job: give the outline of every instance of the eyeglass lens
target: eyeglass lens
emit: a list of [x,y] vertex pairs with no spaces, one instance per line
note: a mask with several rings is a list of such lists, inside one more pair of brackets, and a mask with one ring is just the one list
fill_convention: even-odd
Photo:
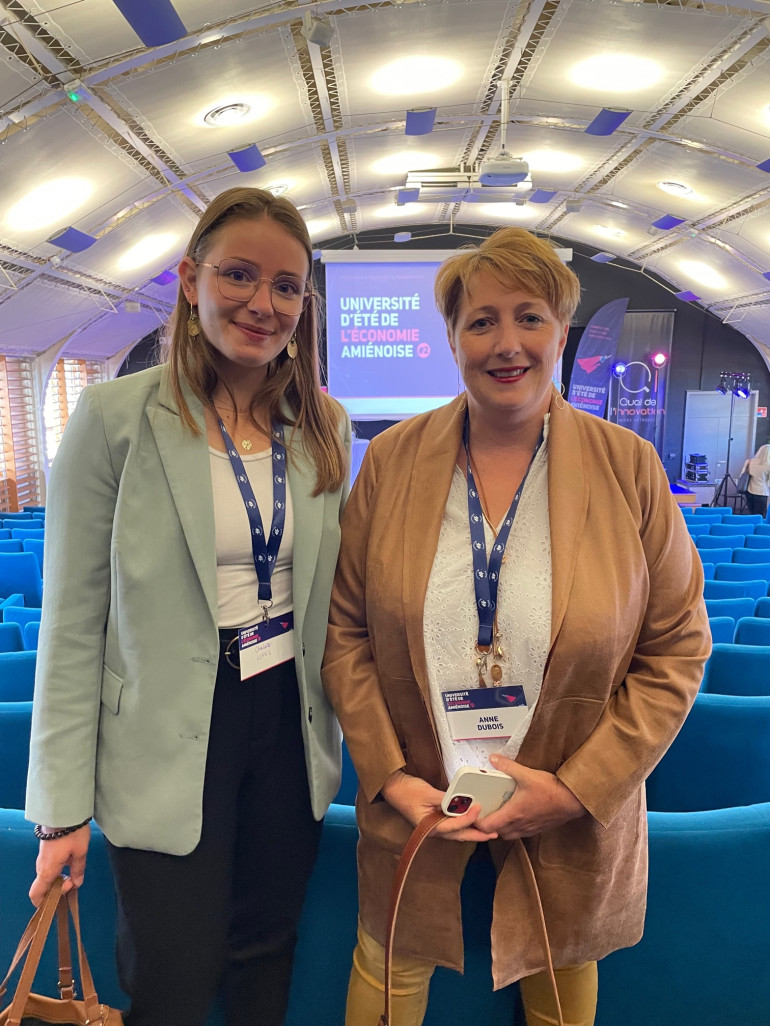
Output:
[[[258,268],[248,262],[226,259],[219,262],[217,274],[218,289],[225,298],[247,302],[253,297],[260,285],[262,277]],[[284,273],[271,281],[271,298],[273,306],[277,311],[289,314],[298,314],[302,312],[309,298],[308,284],[303,278]]]

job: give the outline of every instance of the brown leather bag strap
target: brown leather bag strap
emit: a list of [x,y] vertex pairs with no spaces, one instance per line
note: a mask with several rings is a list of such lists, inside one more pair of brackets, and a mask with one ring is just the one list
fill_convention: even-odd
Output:
[[81,985],[83,993],[83,999],[89,1023],[96,1024],[102,1022],[102,1012],[89,964],[82,942],[77,890],[73,889],[66,896],[70,914],[74,925],[77,947]]
[[41,904],[35,912],[29,922],[20,940],[14,955],[9,969],[4,979],[0,984],[0,1000],[5,995],[8,981],[31,944],[35,931],[43,913],[43,904]]
[[69,920],[66,899],[63,895],[57,906],[57,926],[59,974],[57,983],[62,1000],[73,1000],[75,996],[75,990],[72,969],[72,958],[69,931]]
[[20,1026],[21,1021],[48,934],[54,918],[61,893],[63,881],[61,877],[57,877],[45,898],[38,917],[36,913],[32,920],[38,919],[15,994],[8,1011],[6,1022],[7,1026]]
[[390,1026],[392,974],[392,954],[398,909],[408,873],[414,859],[422,844],[436,827],[446,818],[440,809],[422,819],[409,838],[400,858],[392,888],[386,930],[385,957],[385,980],[384,1011],[377,1026]]
[[[400,858],[392,888],[386,930],[384,1011],[379,1020],[378,1026],[390,1026],[392,989],[392,956],[397,916],[401,898],[409,870],[422,844],[445,817],[442,811],[438,810],[424,818],[417,826],[408,840]],[[537,909],[546,962],[555,1002],[559,1026],[565,1026],[555,975],[542,902],[533,868],[522,839],[517,839],[514,844]]]

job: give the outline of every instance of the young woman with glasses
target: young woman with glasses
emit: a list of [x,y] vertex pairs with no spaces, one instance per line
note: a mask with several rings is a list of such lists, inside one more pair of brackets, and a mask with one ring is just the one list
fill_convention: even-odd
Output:
[[339,784],[339,731],[321,687],[320,668],[348,469],[350,423],[341,408],[320,389],[311,239],[293,204],[260,190],[239,188],[222,193],[203,213],[179,266],[179,291],[163,365],[85,390],[64,434],[49,483],[45,584],[27,808],[41,841],[31,899],[38,905],[51,881],[68,866],[71,887],[82,884],[92,817],[105,833],[118,896],[118,958],[121,985],[130,997],[126,1026],[196,1026],[204,1023],[216,992],[221,989],[228,1026],[281,1026],[287,1002],[297,922],[320,834],[320,822]]

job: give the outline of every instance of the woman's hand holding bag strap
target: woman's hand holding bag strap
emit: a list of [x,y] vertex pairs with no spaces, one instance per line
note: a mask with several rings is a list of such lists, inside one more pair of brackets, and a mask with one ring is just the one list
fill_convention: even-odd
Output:
[[[22,936],[5,979],[0,984],[0,1003],[5,995],[9,978],[26,954],[20,978],[10,1005],[0,1013],[0,1026],[33,1026],[58,1023],[70,1026],[123,1026],[122,1016],[119,1011],[100,1004],[87,958],[83,947],[80,926],[77,890],[62,895],[63,878],[59,877],[52,885],[44,901],[34,914]],[[60,994],[58,999],[30,993],[39,963],[55,914],[57,918],[59,974],[58,983]],[[73,920],[76,940],[83,1000],[75,1000],[68,918]]]
[[[400,859],[392,887],[387,920],[385,944],[385,976],[384,1009],[377,1026],[399,1026],[391,1023],[392,957],[398,909],[409,870],[422,844],[445,818],[443,810],[439,809],[423,818],[415,828],[405,846]],[[542,905],[533,869],[527,852],[520,838],[512,842],[516,847],[523,870],[533,893],[539,913],[540,923],[546,959],[558,1017],[558,1026],[564,1025]]]

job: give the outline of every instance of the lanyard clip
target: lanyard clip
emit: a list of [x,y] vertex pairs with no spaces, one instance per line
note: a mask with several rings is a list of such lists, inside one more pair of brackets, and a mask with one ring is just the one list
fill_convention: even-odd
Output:
[[266,602],[261,603],[263,615],[262,621],[266,626],[269,622],[270,618],[269,614],[269,610],[273,604],[272,598]]

